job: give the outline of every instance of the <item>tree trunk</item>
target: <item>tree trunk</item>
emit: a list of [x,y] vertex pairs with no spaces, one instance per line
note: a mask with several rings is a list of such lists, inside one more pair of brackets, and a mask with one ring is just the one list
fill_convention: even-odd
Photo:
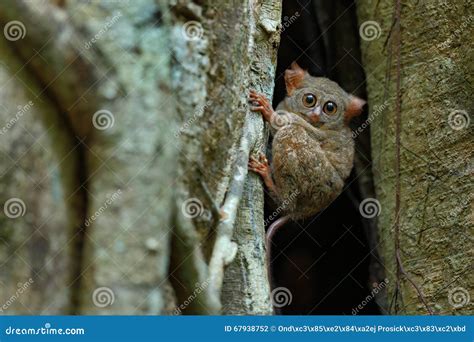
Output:
[[[279,34],[281,2],[261,1],[227,2],[217,3],[205,1],[200,5],[184,1],[172,8],[174,23],[172,42],[174,61],[172,79],[177,101],[178,113],[183,122],[175,134],[181,138],[179,175],[180,179],[176,204],[176,229],[173,237],[175,246],[182,246],[173,250],[171,269],[179,279],[174,283],[179,302],[183,303],[196,289],[196,283],[207,285],[199,298],[182,308],[189,313],[215,313],[221,310],[227,314],[268,314],[272,312],[264,251],[263,194],[261,182],[256,175],[246,174],[249,155],[265,151],[266,136],[262,119],[258,114],[248,112],[247,98],[250,88],[262,92],[271,99]],[[197,247],[198,261],[188,256]],[[191,213],[192,205],[198,210]]]
[[[11,236],[2,237],[1,253],[24,266],[15,268],[17,275],[13,278],[7,267],[1,266],[1,277],[6,286],[0,293],[3,302],[15,294],[16,283],[33,278],[31,290],[20,296],[27,304],[13,308],[11,313],[38,313],[49,305],[51,313],[111,314],[156,314],[171,311],[174,305],[167,278],[170,249],[169,239],[172,228],[168,225],[175,166],[171,132],[174,118],[169,93],[169,54],[163,53],[169,45],[166,27],[161,26],[163,9],[152,0],[137,2],[69,2],[64,9],[45,3],[12,0],[1,2],[0,13],[2,27],[15,20],[23,24],[24,37],[8,39],[9,46],[2,49],[2,60],[10,61],[13,50],[22,68],[11,69],[4,81],[2,103],[10,110],[3,115],[6,119],[14,114],[13,108],[28,100],[28,89],[35,93],[33,113],[47,116],[41,128],[36,115],[25,115],[2,140],[21,131],[23,139],[32,140],[18,126],[23,125],[45,139],[45,143],[28,152],[28,167],[22,168],[16,161],[18,145],[7,143],[5,171],[12,174],[12,183],[2,177],[2,184],[8,186],[2,200],[17,196],[26,203],[27,213],[24,217],[2,224],[2,236],[11,231]],[[19,176],[21,169],[32,173],[31,177],[45,180],[44,191],[37,191]],[[31,257],[24,256],[30,234],[33,233]],[[35,78],[40,85],[22,79],[24,73],[26,79]],[[62,124],[51,127],[48,120]],[[53,222],[45,220],[51,214]],[[55,163],[60,166],[49,170]],[[45,268],[52,274],[41,272]]]
[[[8,303],[6,313],[100,314],[232,313],[237,314],[268,314],[272,312],[265,259],[262,185],[257,175],[247,175],[248,156],[265,150],[267,133],[260,116],[248,111],[247,96],[251,88],[272,96],[279,32],[281,3],[267,0],[223,3],[176,1],[95,2],[57,1],[37,3],[25,0],[8,0],[0,3],[0,21],[8,37],[0,45],[0,69],[2,109],[1,113],[6,129],[2,131],[1,200],[5,210],[0,229],[0,303]],[[16,114],[16,105],[29,106]],[[197,216],[193,211],[196,203],[200,209]]]
[[0,230],[0,314],[59,314],[69,307],[70,289],[66,286],[72,277],[71,271],[74,267],[74,259],[65,246],[75,242],[75,233],[80,226],[75,205],[81,198],[81,194],[73,191],[78,186],[77,177],[79,158],[74,148],[75,144],[53,103],[41,95],[41,88],[17,59],[4,39],[0,39],[0,80],[2,85],[0,89],[0,201],[1,205]]
[[468,296],[473,291],[472,272],[473,183],[472,128],[469,124],[472,111],[472,62],[469,58],[472,50],[472,2],[460,0],[447,2],[441,0],[406,2],[397,10],[398,1],[372,0],[357,4],[362,47],[363,62],[366,72],[369,99],[373,169],[377,198],[380,204],[378,222],[381,239],[381,249],[385,262],[391,313],[406,314],[465,314],[472,313],[473,305]]

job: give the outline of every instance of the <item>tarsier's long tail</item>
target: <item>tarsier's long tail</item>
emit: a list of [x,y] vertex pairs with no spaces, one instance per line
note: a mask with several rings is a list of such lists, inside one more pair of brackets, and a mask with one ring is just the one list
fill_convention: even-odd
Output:
[[283,216],[271,224],[266,233],[266,250],[267,268],[268,276],[271,290],[275,287],[274,280],[272,275],[271,266],[271,250],[275,235],[281,227],[285,225],[289,220],[291,216]]

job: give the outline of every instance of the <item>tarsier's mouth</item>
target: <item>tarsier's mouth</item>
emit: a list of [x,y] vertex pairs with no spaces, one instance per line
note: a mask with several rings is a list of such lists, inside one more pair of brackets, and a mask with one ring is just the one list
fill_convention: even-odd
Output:
[[320,116],[314,113],[311,113],[307,115],[308,119],[310,122],[311,123],[315,124],[319,122],[320,122]]
[[306,113],[307,116],[309,121],[311,124],[315,124],[321,121],[321,114],[322,114],[320,105],[315,105],[313,109],[312,107],[311,110]]
[[305,116],[307,122],[308,122],[314,127],[319,128],[323,126],[324,122],[322,121],[320,116],[316,114],[310,113]]

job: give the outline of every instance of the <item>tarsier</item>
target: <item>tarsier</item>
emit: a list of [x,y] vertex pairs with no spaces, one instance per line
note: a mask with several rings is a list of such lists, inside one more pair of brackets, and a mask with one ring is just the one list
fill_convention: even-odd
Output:
[[262,95],[251,90],[249,99],[253,105],[251,111],[260,112],[265,120],[270,123],[273,138],[272,147],[272,162],[270,166],[265,155],[260,155],[258,159],[250,157],[248,169],[260,174],[271,195],[283,210],[284,214],[268,228],[266,236],[268,258],[273,236],[276,231],[290,219],[296,220],[307,218],[323,210],[342,192],[345,180],[349,175],[353,166],[354,144],[348,123],[351,118],[361,113],[365,101],[347,93],[336,83],[326,78],[311,76],[294,62],[285,72],[286,97],[277,107],[275,112],[268,100]]

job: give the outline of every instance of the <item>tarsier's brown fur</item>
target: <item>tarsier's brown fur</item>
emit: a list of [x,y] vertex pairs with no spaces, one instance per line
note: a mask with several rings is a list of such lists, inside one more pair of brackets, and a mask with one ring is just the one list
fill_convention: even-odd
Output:
[[271,169],[265,156],[260,156],[258,160],[251,158],[249,162],[249,169],[260,174],[272,195],[286,214],[270,227],[267,234],[267,243],[271,245],[271,235],[289,219],[304,219],[326,208],[342,191],[345,180],[349,175],[353,166],[354,144],[348,124],[351,117],[360,114],[365,101],[347,93],[336,83],[328,79],[311,76],[294,62],[285,73],[287,96],[277,107],[276,113],[272,108],[268,100],[263,96],[251,90],[250,99],[254,106],[251,110],[259,112],[270,124],[273,136],[272,149],[272,162]]

